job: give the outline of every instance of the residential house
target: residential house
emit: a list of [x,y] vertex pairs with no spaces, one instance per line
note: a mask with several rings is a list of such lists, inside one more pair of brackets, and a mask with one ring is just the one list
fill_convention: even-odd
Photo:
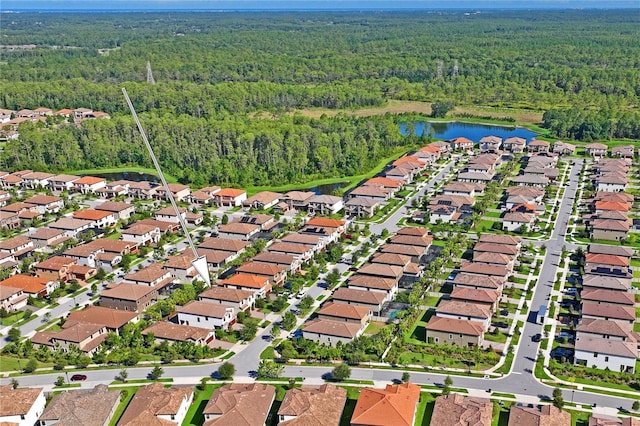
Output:
[[471,172],[467,171],[467,172],[458,173],[457,180],[462,182],[481,183],[486,184],[493,180],[493,175],[485,172]]
[[436,398],[431,418],[431,424],[441,426],[458,426],[462,425],[485,426],[491,426],[493,415],[493,404],[489,398],[469,397],[460,394],[454,393],[447,395],[442,395]]
[[553,146],[553,153],[555,153],[561,155],[572,155],[575,153],[576,147],[575,145],[568,143],[560,141],[556,141]]
[[513,178],[511,182],[520,186],[528,186],[540,188],[544,188],[550,184],[549,178],[544,175],[538,174],[526,173],[517,176]]
[[212,303],[205,301],[192,301],[183,306],[176,308],[178,320],[179,324],[187,325],[209,329],[217,328],[227,330],[229,326],[233,325],[236,320],[236,313],[234,308],[228,305]]
[[272,283],[274,285],[280,286],[284,284],[287,276],[287,268],[283,265],[265,263],[250,261],[234,269],[236,273],[242,273],[258,275],[267,277]]
[[240,218],[239,222],[245,224],[257,225],[260,227],[260,231],[270,231],[278,225],[278,222],[276,222],[274,216],[270,215],[262,214],[252,214],[250,215],[245,215]]
[[342,321],[329,320],[317,318],[305,323],[302,328],[302,333],[304,338],[328,345],[333,346],[338,342],[346,343],[350,342],[357,337],[361,335],[365,327],[358,323]]
[[10,193],[6,191],[1,191],[0,189],[0,207],[3,207],[7,205],[11,199],[12,198],[11,193]]
[[522,405],[511,405],[508,426],[538,425],[571,426],[572,423],[570,414],[552,405],[540,405],[533,407],[529,407]]
[[0,253],[7,253],[14,257],[16,260],[20,260],[29,256],[30,256],[34,249],[35,248],[33,243],[28,237],[24,235],[14,237],[1,241],[0,242]]
[[61,230],[63,231],[65,236],[71,238],[78,238],[79,234],[84,231],[90,229],[93,225],[93,221],[67,217],[63,217],[48,225],[49,228]]
[[118,390],[108,390],[108,385],[100,384],[91,389],[75,390],[70,390],[60,393],[54,395],[42,413],[39,418],[38,426],[48,426],[56,424],[65,425],[105,425],[109,424],[115,413],[120,403],[121,392]]
[[180,342],[190,342],[200,346],[206,346],[215,347],[215,331],[202,328],[185,325],[177,324],[167,321],[158,321],[142,331],[142,335],[146,335],[153,334],[156,342],[160,342],[165,341],[169,343]]
[[133,198],[142,199],[150,199],[155,197],[157,190],[160,186],[158,183],[146,181],[142,181],[138,182],[130,182],[128,192]]
[[212,195],[214,204],[220,207],[237,207],[242,206],[242,204],[247,198],[246,191],[238,189],[230,188],[224,188]]
[[125,325],[130,322],[137,322],[138,318],[138,314],[134,312],[112,309],[104,307],[91,305],[80,310],[72,311],[68,316],[64,326],[70,326],[76,323],[81,323],[96,324],[105,327],[108,332],[114,332],[119,334]]
[[[174,233],[180,231],[180,224],[175,222],[168,222],[160,221],[153,219],[144,219],[136,221],[132,225],[142,225],[151,226],[158,229],[161,234]],[[188,216],[186,216],[188,222]]]
[[347,391],[343,388],[338,387],[332,384],[325,383],[319,386],[311,386],[305,385],[288,390],[277,412],[279,426],[301,426],[305,425],[324,426],[339,426],[345,404],[347,400]]
[[73,181],[73,189],[84,194],[95,193],[100,189],[106,187],[106,179],[97,177],[89,176],[85,176]]
[[325,302],[318,312],[318,318],[320,319],[336,321],[341,321],[358,324],[363,327],[370,321],[372,313],[368,307],[337,302]]
[[21,184],[23,188],[28,189],[48,188],[50,181],[55,175],[50,173],[42,172],[32,172],[22,176],[23,180]]
[[32,338],[32,343],[34,343],[35,347],[46,346],[67,352],[72,350],[72,348],[76,348],[90,356],[97,352],[99,345],[106,339],[108,331],[104,325],[91,322],[66,321],[61,331],[53,332],[37,332]]
[[103,211],[111,212],[115,217],[116,221],[122,220],[127,222],[135,212],[135,206],[129,203],[121,202],[106,201],[94,207],[96,210]]
[[221,224],[217,226],[218,236],[219,238],[223,238],[245,240],[249,240],[260,231],[260,227],[261,226],[247,223],[233,222],[225,224]]
[[502,138],[497,136],[485,136],[480,139],[479,143],[479,147],[481,152],[498,152],[503,142]]
[[85,210],[77,211],[73,213],[73,218],[87,221],[91,222],[90,227],[93,228],[105,228],[113,226],[116,224],[117,220],[114,213],[107,211],[98,210],[90,209]]
[[248,208],[259,210],[266,210],[272,207],[277,204],[282,196],[282,194],[269,191],[261,191],[248,198],[242,202],[243,207]]
[[636,321],[635,309],[631,306],[598,303],[593,301],[584,301],[582,304],[582,318],[591,318],[620,321],[632,324]]
[[127,282],[139,285],[156,287],[160,293],[175,280],[174,279],[169,271],[165,269],[159,264],[152,264],[134,273],[128,274],[124,276],[124,282]]
[[380,292],[386,295],[385,301],[389,301],[393,299],[398,290],[399,279],[386,278],[380,277],[363,275],[359,273],[357,273],[351,276],[347,284],[349,288],[359,290]]
[[529,231],[535,219],[535,215],[527,213],[514,212],[510,212],[503,215],[502,229],[509,232],[521,232],[521,233]]
[[369,185],[375,186],[382,187],[391,191],[394,193],[400,190],[404,187],[404,183],[396,179],[392,179],[380,176],[378,176],[367,180],[361,185],[366,186],[371,186]]
[[198,300],[205,302],[221,304],[233,307],[238,312],[242,311],[243,312],[249,311],[253,308],[255,300],[255,293],[252,291],[236,289],[219,286],[212,286],[211,288],[207,289],[198,295]]
[[377,208],[380,206],[380,202],[371,198],[362,198],[358,197],[349,199],[344,205],[345,209],[345,214],[348,216],[353,216],[359,218],[370,218],[374,216]]
[[539,140],[531,140],[527,146],[527,151],[530,153],[545,153],[549,152],[550,148],[550,143],[545,141]]
[[308,201],[307,209],[311,213],[316,213],[322,215],[331,215],[336,214],[341,211],[344,207],[343,198],[329,195],[316,195]]
[[438,305],[436,309],[436,316],[446,318],[451,318],[461,320],[465,320],[477,322],[483,326],[483,330],[487,331],[491,322],[492,312],[493,314],[491,307],[484,304],[478,304],[466,301],[450,300],[442,300]]
[[462,196],[470,198],[474,198],[478,195],[483,195],[486,185],[478,183],[472,183],[466,182],[454,181],[445,185],[443,189],[443,194],[445,195]]
[[[171,193],[175,201],[182,201],[186,199],[191,193],[190,188],[186,185],[170,183],[168,186]],[[152,197],[159,200],[163,200],[167,201],[169,200],[166,189],[163,185],[161,185],[155,188],[155,193]]]
[[209,426],[225,424],[230,425],[264,425],[275,397],[276,389],[274,386],[258,383],[229,383],[215,390],[208,402],[203,411],[204,419],[204,425]]
[[4,211],[0,211],[0,228],[13,229],[20,227],[20,219],[18,214]]
[[33,271],[38,277],[52,280],[65,281],[74,278],[71,271],[72,266],[77,264],[76,260],[68,257],[58,256],[53,256],[43,261],[38,263],[33,267]]
[[363,185],[357,187],[349,192],[348,197],[351,199],[357,198],[355,199],[363,198],[373,200],[379,202],[384,202],[388,200],[393,196],[393,192],[381,186],[367,185]]
[[29,198],[24,201],[25,203],[34,205],[37,211],[42,214],[49,213],[57,213],[64,208],[64,202],[62,198],[56,196],[42,195],[36,195]]
[[255,262],[271,264],[282,265],[286,267],[287,271],[294,273],[300,269],[301,265],[300,261],[296,259],[293,255],[285,254],[281,253],[263,252],[256,255],[252,260]]
[[235,240],[236,239],[214,238],[205,238],[202,243],[198,244],[198,248],[214,250],[223,251],[235,254],[236,256],[242,253],[251,243],[247,241]]
[[25,294],[32,297],[46,296],[52,293],[59,285],[58,281],[50,280],[43,278],[20,274],[16,274],[4,280],[0,281],[0,287],[8,287],[21,290]]
[[295,243],[275,242],[267,248],[270,253],[276,253],[292,255],[297,261],[304,262],[312,258],[315,251],[315,247],[310,245],[300,244]]
[[192,252],[185,251],[181,254],[168,257],[167,261],[163,264],[163,268],[171,273],[172,277],[179,282],[190,283],[199,276],[193,265],[194,257]]
[[493,312],[497,311],[500,294],[499,291],[491,289],[481,288],[476,289],[462,286],[455,286],[450,295],[450,299],[460,303],[469,302],[478,305],[483,305],[489,308]]
[[100,306],[112,309],[141,313],[153,304],[157,299],[159,290],[155,287],[142,285],[121,283],[100,292]]
[[632,325],[625,322],[614,321],[597,318],[582,318],[576,329],[576,333],[577,337],[610,339],[613,340],[633,342],[637,341]]
[[626,188],[629,183],[629,179],[626,175],[622,174],[614,173],[608,173],[597,176],[593,179],[596,191],[601,192],[624,192]]
[[158,210],[155,214],[155,220],[165,222],[179,223],[180,221],[179,217],[182,217],[183,220],[186,220],[187,209],[183,208],[178,208],[179,211],[179,216],[178,216],[172,206],[171,206]]
[[291,209],[307,209],[308,204],[310,200],[314,198],[317,195],[313,192],[309,191],[290,191],[280,197],[281,201],[282,201]]
[[0,285],[0,309],[3,309],[7,312],[14,312],[19,310],[23,308],[27,305],[28,299],[28,294],[25,293],[23,289],[19,288],[9,287],[11,286]]
[[117,425],[124,426],[134,426],[146,424],[172,424],[181,425],[193,400],[194,393],[192,387],[175,387],[165,388],[163,383],[157,382],[139,388],[131,400],[119,421]]
[[0,424],[7,425],[30,426],[36,424],[38,419],[45,409],[46,399],[44,395],[43,388],[18,388],[14,389],[12,384],[0,385]]
[[81,177],[72,175],[60,174],[61,175],[56,175],[49,180],[50,187],[52,191],[57,192],[61,192],[65,191],[69,192],[73,190],[75,186],[75,182]]
[[420,397],[420,386],[407,382],[396,385],[386,385],[385,389],[369,388],[362,388],[359,395],[351,420],[350,426],[380,425],[381,426],[413,426],[415,421],[416,413]]
[[387,296],[384,292],[360,290],[354,288],[340,287],[333,293],[332,298],[335,302],[340,303],[366,307],[369,310],[375,315],[380,315],[383,309],[384,304],[387,300]]
[[457,138],[451,139],[447,141],[450,145],[453,151],[458,151],[473,152],[474,144],[470,139],[463,137],[459,137]]
[[108,199],[120,196],[125,196],[129,194],[129,189],[132,181],[124,180],[117,180],[119,181],[108,182],[104,187],[97,190],[96,193],[102,198]]
[[270,280],[264,276],[250,274],[238,273],[226,279],[220,280],[219,285],[234,289],[253,291],[256,297],[265,297],[271,290],[272,286]]
[[128,228],[123,230],[121,238],[125,241],[131,241],[141,245],[157,244],[161,237],[160,228],[156,226],[139,223],[135,223]]
[[638,357],[638,345],[636,341],[626,341],[597,337],[578,335],[575,344],[575,353],[574,360],[575,364],[582,365],[589,367],[617,372],[634,373],[636,361]]
[[496,290],[501,293],[507,278],[505,277],[492,276],[476,273],[459,272],[461,273],[456,274],[452,282],[454,286],[475,289],[485,289]]
[[585,146],[586,151],[587,155],[596,158],[596,157],[603,158],[601,157],[606,157],[608,148],[605,144],[599,143],[592,143]]
[[634,158],[635,154],[634,146],[632,145],[625,145],[623,146],[617,146],[612,148],[612,157],[627,158]]
[[632,278],[617,277],[613,276],[590,274],[585,274],[583,277],[583,289],[592,288],[601,288],[625,292],[630,291]]
[[481,322],[464,319],[459,319],[434,315],[430,319],[426,327],[426,342],[438,344],[447,344],[465,347],[479,346],[484,336],[484,328]]
[[591,229],[590,238],[597,240],[619,241],[626,240],[632,223],[628,220],[596,219],[590,223]]

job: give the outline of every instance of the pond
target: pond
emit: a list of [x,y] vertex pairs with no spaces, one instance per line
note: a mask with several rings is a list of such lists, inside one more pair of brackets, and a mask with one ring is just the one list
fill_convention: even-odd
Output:
[[307,190],[313,192],[318,195],[334,195],[335,191],[343,187],[347,186],[350,182],[337,182],[339,183],[326,184],[318,185],[310,188]]
[[110,181],[127,180],[137,182],[145,181],[156,182],[160,183],[160,179],[155,175],[147,173],[130,171],[124,171],[120,172],[98,173],[91,173],[90,175],[92,176],[104,178]]
[[[447,140],[459,137],[464,137],[478,143],[480,139],[486,136],[497,136],[505,139],[511,137],[520,137],[526,139],[527,143],[536,138],[538,134],[522,127],[512,127],[472,123],[452,122],[416,122],[414,125],[414,131],[417,136],[424,134],[431,134],[434,139],[438,139]],[[399,127],[402,134],[405,135],[409,134],[409,123],[400,123]]]

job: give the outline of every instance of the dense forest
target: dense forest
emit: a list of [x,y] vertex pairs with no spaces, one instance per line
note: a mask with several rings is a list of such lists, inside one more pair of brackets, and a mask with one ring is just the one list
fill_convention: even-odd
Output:
[[[119,88],[125,86],[148,126],[162,163],[184,181],[208,183],[268,184],[361,173],[399,145],[414,142],[401,139],[392,118],[348,119],[344,117],[315,119],[267,118],[263,111],[277,112],[314,107],[345,109],[384,104],[387,100],[448,101],[458,104],[546,110],[544,123],[556,137],[584,140],[640,137],[638,106],[640,95],[640,16],[626,11],[484,11],[480,13],[445,12],[243,13],[23,14],[3,18],[2,45],[32,45],[36,48],[3,49],[0,65],[0,107],[13,109],[87,107],[108,112],[114,118],[109,122],[86,122],[79,130],[70,126],[21,129],[20,141],[8,143],[1,157],[5,167],[53,167],[60,170],[91,166],[149,165],[149,161],[132,142],[135,133]],[[145,66],[150,60],[157,85],[147,84]],[[457,60],[459,73],[452,75]]]

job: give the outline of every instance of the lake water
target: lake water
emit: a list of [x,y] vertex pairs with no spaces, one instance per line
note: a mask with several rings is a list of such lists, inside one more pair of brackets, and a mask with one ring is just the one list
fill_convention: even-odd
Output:
[[[431,133],[434,139],[441,139],[446,140],[460,137],[464,137],[478,143],[484,136],[497,136],[505,139],[511,137],[520,137],[526,139],[527,143],[534,139],[538,134],[527,129],[519,127],[510,127],[472,123],[452,122],[416,122],[414,125],[414,131],[417,136]],[[399,126],[402,134],[405,135],[409,134],[408,129],[411,123],[401,123]]]
[[122,171],[124,172],[100,173],[95,173],[89,174],[92,176],[104,178],[109,181],[126,180],[138,182],[145,181],[156,182],[160,183],[160,179],[155,175],[146,173],[138,172],[130,172]]

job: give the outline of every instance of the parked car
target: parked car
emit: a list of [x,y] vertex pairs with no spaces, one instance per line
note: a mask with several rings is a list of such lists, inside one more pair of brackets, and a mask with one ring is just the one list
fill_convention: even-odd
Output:
[[542,337],[540,333],[538,333],[532,336],[532,341],[535,342],[540,342]]
[[71,376],[70,380],[73,381],[83,381],[87,379],[87,376],[83,374],[75,374]]

